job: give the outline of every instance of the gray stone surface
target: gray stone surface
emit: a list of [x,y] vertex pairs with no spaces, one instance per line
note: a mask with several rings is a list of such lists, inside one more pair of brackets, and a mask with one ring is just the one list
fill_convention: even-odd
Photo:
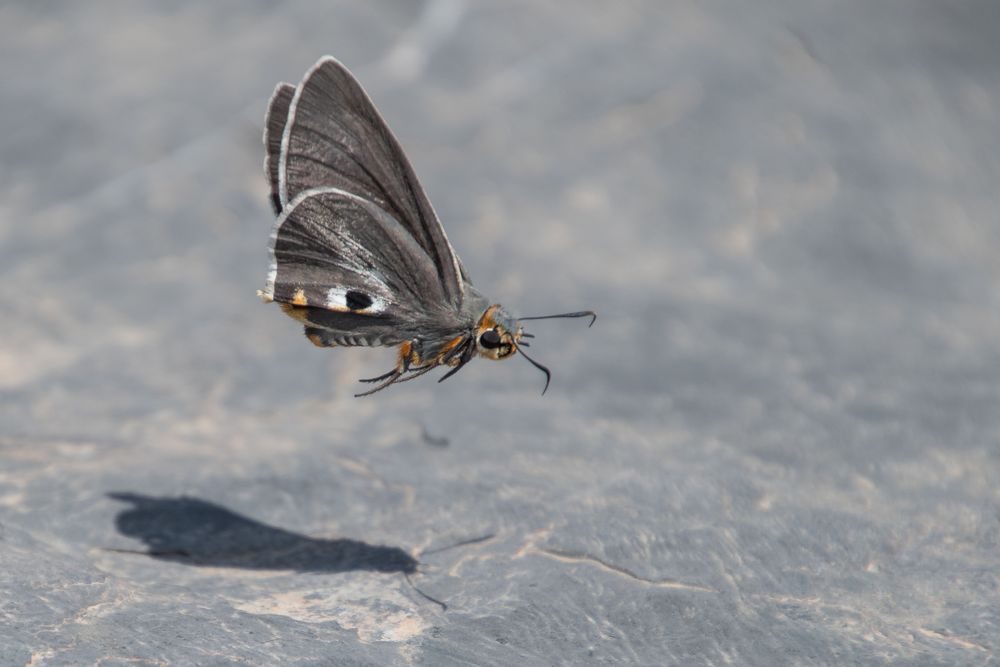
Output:
[[[574,3],[231,2],[13,2],[0,8],[0,308],[0,664],[739,664],[991,664],[1000,648],[1000,219],[1000,4],[982,1]],[[521,315],[594,307],[600,321],[537,323],[535,352],[555,373],[549,393],[528,363],[478,361],[441,386],[428,378],[355,400],[356,378],[383,372],[393,360],[388,350],[322,351],[306,343],[297,325],[253,294],[264,283],[269,216],[259,140],[265,101],[276,81],[297,79],[325,52],[353,67],[400,137],[476,284]]]

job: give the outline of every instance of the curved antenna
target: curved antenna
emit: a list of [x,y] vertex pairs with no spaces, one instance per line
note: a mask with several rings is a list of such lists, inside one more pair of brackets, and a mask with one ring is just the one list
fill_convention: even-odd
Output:
[[536,320],[563,318],[570,318],[591,317],[592,319],[588,326],[592,326],[596,320],[596,313],[592,311],[579,311],[577,312],[567,313],[544,316],[522,317],[517,321]]
[[520,346],[515,345],[515,347],[519,353],[523,356],[533,365],[544,373],[546,377],[545,387],[543,388],[542,395],[544,395],[549,385],[551,378],[551,374],[549,369],[539,363],[526,354]]

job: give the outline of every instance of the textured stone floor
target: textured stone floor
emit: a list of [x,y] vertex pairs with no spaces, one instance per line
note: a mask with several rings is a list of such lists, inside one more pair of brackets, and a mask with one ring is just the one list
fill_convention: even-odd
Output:
[[[639,2],[107,2],[13,2],[0,5],[0,553],[0,665],[588,664],[995,664],[1000,642],[1000,6],[991,1]],[[323,351],[310,346],[295,323],[255,297],[265,278],[269,215],[259,142],[265,102],[277,81],[295,81],[325,52],[353,68],[399,136],[476,285],[523,316],[592,307],[601,317],[591,330],[579,321],[536,323],[533,353],[555,371],[551,389],[527,362],[476,362],[440,386],[430,377],[360,400],[355,379],[386,371],[394,356],[389,350]]]

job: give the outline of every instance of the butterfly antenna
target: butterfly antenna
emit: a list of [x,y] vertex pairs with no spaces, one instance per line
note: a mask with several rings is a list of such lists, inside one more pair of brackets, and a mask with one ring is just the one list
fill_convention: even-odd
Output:
[[548,368],[534,360],[524,352],[521,346],[517,345],[516,348],[519,353],[527,359],[530,363],[543,372],[546,376],[546,381],[542,393],[544,395],[549,385],[551,378],[551,374]]
[[535,320],[562,318],[570,318],[591,317],[591,323],[587,326],[592,326],[596,320],[596,313],[592,311],[581,311],[577,312],[558,314],[544,316],[524,317],[518,318],[518,321]]

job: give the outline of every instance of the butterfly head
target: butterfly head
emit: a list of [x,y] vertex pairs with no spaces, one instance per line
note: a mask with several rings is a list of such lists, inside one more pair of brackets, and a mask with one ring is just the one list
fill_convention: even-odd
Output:
[[516,319],[509,315],[498,303],[486,309],[476,326],[474,336],[477,351],[480,356],[496,360],[508,358],[513,355],[524,334]]
[[467,363],[475,354],[492,359],[505,359],[517,352],[523,356],[533,365],[545,374],[546,380],[542,393],[547,389],[551,376],[550,371],[527,354],[524,349],[530,346],[526,339],[534,338],[531,334],[524,332],[520,323],[526,320],[589,317],[592,325],[597,316],[591,311],[584,311],[544,316],[514,318],[498,304],[494,304],[485,310],[469,336],[464,335],[455,339],[453,356],[442,362],[455,367],[438,381],[441,381],[451,376]]

